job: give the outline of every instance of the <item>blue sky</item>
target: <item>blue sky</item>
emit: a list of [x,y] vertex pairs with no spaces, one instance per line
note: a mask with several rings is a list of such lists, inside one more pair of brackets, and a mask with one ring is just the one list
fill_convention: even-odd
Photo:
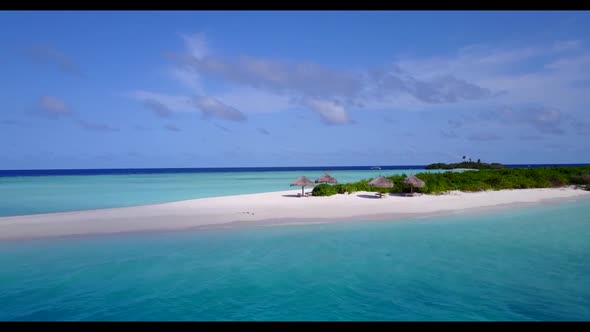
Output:
[[474,11],[400,12],[273,12],[124,11],[118,12],[49,11],[45,12],[0,12],[1,69],[0,82],[0,169],[69,168],[303,166],[326,165],[404,165],[459,161],[463,155],[476,159],[506,163],[590,163],[590,12],[480,12]]

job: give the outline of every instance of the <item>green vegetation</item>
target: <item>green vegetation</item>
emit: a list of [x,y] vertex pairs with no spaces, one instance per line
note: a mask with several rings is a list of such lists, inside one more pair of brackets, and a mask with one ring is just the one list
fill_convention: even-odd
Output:
[[581,174],[573,175],[570,180],[572,184],[581,185],[589,185],[590,183],[590,174],[588,173],[583,173]]
[[316,186],[315,186],[312,192],[313,197],[314,196],[330,196],[334,195],[338,193],[336,186],[334,186],[327,184],[320,184]]
[[[585,186],[586,190],[590,190],[590,166],[580,166],[576,167],[559,167],[525,168],[483,169],[476,171],[431,173],[419,173],[415,175],[426,183],[425,188],[414,188],[414,191],[429,194],[439,194],[454,190],[469,192],[487,190],[542,188],[560,187],[570,185]],[[401,182],[406,176],[405,174],[385,177],[393,182],[394,187],[386,189],[371,187],[367,185],[371,179],[363,180],[358,182],[334,185],[323,184],[316,186],[313,190],[313,196],[330,196],[338,193],[362,191],[377,192],[389,192],[394,193],[409,192],[409,187]]]
[[[326,184],[322,184],[315,186],[312,192],[312,196],[331,196],[337,194],[351,193],[359,191],[371,191],[377,192],[377,189],[381,188],[374,188],[368,186],[367,184],[371,180],[362,180],[362,181],[351,183],[332,185]],[[371,189],[376,189],[372,190]]]

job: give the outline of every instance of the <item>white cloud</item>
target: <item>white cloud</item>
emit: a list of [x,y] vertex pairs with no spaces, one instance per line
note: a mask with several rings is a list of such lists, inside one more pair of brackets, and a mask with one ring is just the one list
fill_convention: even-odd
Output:
[[292,108],[291,100],[309,100],[299,104],[319,113],[323,123],[336,124],[351,123],[350,118],[344,107],[361,109],[365,105],[381,104],[385,109],[398,104],[401,98],[409,96],[423,104],[444,103],[456,103],[463,100],[473,100],[487,97],[491,95],[490,91],[458,77],[448,74],[421,79],[395,66],[368,71],[353,71],[338,69],[312,62],[292,62],[249,56],[242,56],[235,58],[224,58],[208,51],[204,36],[200,34],[192,38],[184,37],[186,53],[176,58],[181,60],[177,64],[174,74],[177,80],[193,90],[199,90],[203,79],[221,80],[231,89],[217,94],[198,93],[208,96],[244,112],[268,112]]
[[51,96],[42,96],[39,101],[39,105],[42,111],[46,114],[53,116],[68,116],[72,114],[72,110],[61,100],[55,97]]
[[[196,103],[204,114],[232,121],[243,121],[245,114],[281,111],[290,109],[297,105],[305,107],[319,114],[325,124],[344,124],[352,122],[348,110],[388,110],[392,111],[415,110],[449,111],[451,104],[453,110],[480,109],[484,106],[512,105],[516,107],[533,104],[559,109],[560,114],[590,103],[590,88],[581,84],[572,89],[574,83],[589,80],[590,56],[580,40],[563,40],[541,45],[523,45],[515,47],[493,47],[485,44],[467,46],[450,55],[424,58],[406,56],[393,61],[388,67],[352,71],[312,62],[296,62],[250,56],[224,57],[210,52],[204,34],[183,36],[185,52],[178,57],[177,67],[171,71],[171,76],[197,96]],[[195,111],[186,101],[189,97],[158,94],[147,95],[144,90],[141,100],[152,100],[147,106],[158,114],[165,116],[172,112]],[[223,91],[212,93],[203,93],[208,79],[221,84]],[[545,126],[531,118],[531,123],[538,128]]]
[[348,124],[352,122],[349,115],[345,110],[343,106],[337,104],[336,102],[332,101],[313,99],[304,99],[301,104],[310,108],[319,114],[322,121],[327,124],[337,125]]
[[245,56],[227,59],[219,56],[210,55],[201,59],[197,58],[188,58],[184,64],[190,66],[204,78],[221,79],[229,83],[236,84],[246,87],[261,89],[275,93],[287,93],[311,97],[348,98],[357,94],[362,87],[361,77],[357,74],[331,68],[320,64],[308,62],[297,63]]
[[270,93],[263,90],[246,87],[236,87],[220,93],[212,95],[216,99],[221,100],[226,104],[239,109],[246,113],[268,113],[284,111],[293,108],[293,104],[288,96]]
[[84,76],[78,65],[69,57],[63,53],[53,47],[49,45],[36,45],[27,50],[27,54],[32,60],[37,62],[46,64],[55,65],[61,71],[65,73],[72,74],[78,76]]
[[479,113],[479,119],[489,122],[497,122],[507,126],[519,126],[523,125],[535,128],[538,132],[543,133],[557,135],[561,135],[565,133],[563,128],[564,120],[568,118],[562,111],[555,109],[540,107],[532,107],[519,109],[515,109],[511,107],[503,107],[501,108],[484,111]]
[[[575,83],[590,79],[590,54],[578,40],[566,40],[539,46],[523,46],[510,49],[493,47],[482,45],[463,48],[455,54],[444,57],[416,58],[406,58],[396,62],[397,66],[415,77],[426,80],[443,75],[454,75],[478,86],[487,88],[497,94],[490,100],[491,104],[508,104],[519,106],[534,104],[557,108],[566,113],[584,107],[590,103],[590,87]],[[433,108],[417,102],[414,108]],[[468,103],[464,101],[452,107],[456,108]]]
[[492,96],[492,92],[486,89],[456,77],[450,73],[442,74],[424,79],[419,79],[414,75],[402,69],[394,65],[390,67],[377,70],[370,71],[369,96],[383,100],[391,100],[391,97],[401,93],[410,95],[415,99],[423,103],[429,104],[452,103],[468,100],[475,100],[485,98]]
[[550,70],[555,73],[561,73],[571,75],[576,77],[583,77],[588,78],[590,75],[587,73],[590,69],[590,54],[581,54],[583,55],[578,55],[560,58],[557,60],[546,65],[545,64],[545,68]]
[[179,95],[170,95],[141,90],[130,93],[129,96],[142,102],[146,108],[161,116],[167,116],[173,113],[182,112],[196,112],[190,97]]
[[108,125],[85,120],[77,113],[67,106],[64,101],[52,96],[44,96],[39,99],[39,107],[43,114],[56,118],[66,117],[74,122],[78,126],[88,131],[107,132],[112,132],[119,131],[119,129]]
[[205,35],[202,33],[197,33],[190,35],[184,35],[182,36],[185,46],[188,50],[191,56],[197,59],[201,59],[208,54],[208,50]]
[[204,90],[201,83],[199,74],[194,70],[190,68],[186,67],[177,67],[179,68],[174,68],[169,71],[170,76],[181,84],[189,89],[193,93],[200,94],[204,94]]
[[[195,69],[188,65],[183,61],[177,61],[175,67],[167,69],[167,75],[178,82],[183,86],[189,89],[190,93],[194,94],[203,95],[205,94],[200,75]],[[199,33],[191,35],[183,35],[181,36],[184,42],[184,46],[188,53],[190,58],[197,59],[203,59],[208,53],[205,37],[202,33]],[[173,55],[172,59],[180,60],[181,59],[176,59],[177,57]]]
[[563,41],[557,42],[553,45],[553,50],[557,52],[573,51],[578,50],[582,47],[582,41],[578,40],[567,40]]
[[247,116],[240,111],[232,107],[227,105],[220,101],[214,98],[205,96],[195,97],[195,103],[196,105],[206,117],[216,117],[226,121],[243,122],[247,120]]
[[[518,65],[542,56],[548,57],[569,56],[565,51],[578,49],[582,46],[580,41],[569,40],[560,41],[544,46],[523,46],[515,48],[500,48],[487,45],[474,45],[462,48],[455,54],[444,57],[410,58],[401,59],[394,63],[400,68],[421,79],[427,79],[438,76],[451,74],[466,80],[491,88],[485,85],[489,77],[514,76],[509,73]],[[536,72],[543,68],[538,68],[530,71]]]

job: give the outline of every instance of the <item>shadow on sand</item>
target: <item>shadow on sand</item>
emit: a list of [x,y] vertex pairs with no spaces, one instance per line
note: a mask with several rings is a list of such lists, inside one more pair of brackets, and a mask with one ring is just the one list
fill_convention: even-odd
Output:
[[380,197],[376,195],[368,195],[364,194],[360,194],[356,196],[358,197],[370,199],[380,199]]
[[406,197],[406,196],[400,193],[389,193],[388,196],[401,197]]
[[[387,193],[383,194],[383,197],[391,196],[392,197],[412,197],[407,194],[397,193]],[[375,194],[375,195],[360,194],[356,196],[358,197],[370,199],[380,199],[380,197]],[[416,196],[418,196],[417,194]]]
[[[299,193],[299,195],[297,194],[285,194],[281,196],[286,197],[290,197],[299,198],[303,198]],[[309,197],[310,197],[313,195],[310,193],[306,193],[306,196],[303,197]]]

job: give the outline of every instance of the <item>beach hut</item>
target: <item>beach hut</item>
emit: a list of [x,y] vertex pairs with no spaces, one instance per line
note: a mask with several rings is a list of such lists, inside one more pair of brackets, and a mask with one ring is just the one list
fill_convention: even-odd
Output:
[[407,177],[402,181],[404,184],[408,184],[410,187],[410,192],[413,193],[413,188],[422,188],[425,186],[425,182],[413,175],[411,175]]
[[[380,176],[368,183],[368,186],[382,188],[391,188],[393,187],[393,183],[389,180],[382,176]],[[384,195],[380,192],[379,191],[378,195],[380,198]]]
[[308,186],[308,187],[312,186],[310,187],[314,186],[314,183],[306,177],[304,175],[297,179],[297,180],[290,184],[290,186],[300,186],[302,187],[302,191],[301,195],[303,198],[304,194],[304,187]]
[[315,180],[315,183],[322,183],[337,184],[338,182],[337,180],[326,173],[324,175],[319,178]]

